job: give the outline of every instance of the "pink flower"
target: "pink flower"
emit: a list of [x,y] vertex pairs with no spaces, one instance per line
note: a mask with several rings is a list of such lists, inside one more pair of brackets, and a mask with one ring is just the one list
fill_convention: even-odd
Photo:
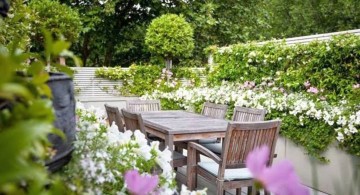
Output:
[[355,84],[354,83],[353,88],[356,89],[360,88],[360,84],[358,83],[359,84]]
[[137,170],[130,170],[125,173],[125,182],[127,186],[128,191],[132,193],[130,194],[137,195],[146,195],[153,191],[157,185],[159,181],[158,177],[156,174],[155,176],[145,175],[143,176],[139,174]]
[[307,92],[317,94],[319,92],[317,88],[315,87],[310,87],[307,91]]
[[307,88],[311,86],[309,85],[311,85],[309,81],[307,80],[308,81],[304,82],[304,86]]
[[300,181],[295,172],[293,167],[289,161],[282,161],[278,163],[271,167],[267,167],[270,152],[268,146],[264,146],[254,150],[248,154],[246,161],[246,165],[252,174],[255,181],[260,183],[265,189],[277,195],[309,195],[309,190],[305,187],[300,184]]

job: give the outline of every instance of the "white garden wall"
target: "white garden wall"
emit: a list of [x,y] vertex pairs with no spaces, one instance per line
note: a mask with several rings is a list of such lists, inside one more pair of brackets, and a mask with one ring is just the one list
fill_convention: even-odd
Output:
[[339,195],[360,195],[360,158],[350,155],[343,151],[335,147],[335,144],[328,149],[323,155],[331,161],[327,164],[322,164],[317,160],[315,160],[308,155],[306,155],[304,150],[296,145],[290,140],[281,137],[278,141],[276,151],[278,155],[274,162],[285,159],[290,160],[293,165],[303,184],[328,194]]

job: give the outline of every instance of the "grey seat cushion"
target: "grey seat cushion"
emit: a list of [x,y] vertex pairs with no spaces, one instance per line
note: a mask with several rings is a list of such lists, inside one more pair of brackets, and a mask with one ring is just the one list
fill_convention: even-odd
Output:
[[217,138],[211,138],[209,139],[200,139],[199,142],[201,144],[216,143],[217,143]]
[[[250,171],[246,168],[237,168],[235,169],[227,169],[225,170],[224,179],[228,181],[235,180],[248,179],[252,179],[252,175]],[[206,170],[215,176],[217,176],[218,172],[219,165],[217,163],[213,162],[199,162],[198,165],[199,166],[204,169]]]
[[205,147],[211,151],[217,154],[221,154],[222,152],[222,143],[208,143],[204,144],[200,144]]
[[181,159],[186,158],[186,156],[178,152],[174,151],[173,154],[173,160],[177,160]]

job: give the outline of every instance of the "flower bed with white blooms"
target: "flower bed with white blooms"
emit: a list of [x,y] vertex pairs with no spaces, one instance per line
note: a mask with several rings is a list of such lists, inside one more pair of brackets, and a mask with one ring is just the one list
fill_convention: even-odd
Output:
[[213,87],[202,87],[190,89],[182,87],[175,91],[171,92],[167,92],[155,91],[154,93],[143,96],[142,99],[161,99],[163,108],[180,108],[199,111],[204,101],[208,101],[223,104],[228,104],[230,107],[228,116],[231,116],[232,109],[233,105],[240,106],[258,108],[265,108],[267,111],[267,118],[279,118],[283,121],[281,129],[281,134],[286,137],[303,146],[309,154],[317,157],[323,161],[327,161],[321,155],[328,147],[332,143],[337,139],[341,147],[353,154],[360,156],[360,134],[359,130],[360,124],[360,110],[347,105],[347,101],[343,101],[337,105],[331,105],[326,101],[314,98],[305,93],[287,93],[281,88],[273,87],[269,87],[269,83],[264,83],[257,86],[251,85],[251,81],[243,84],[223,83],[222,85]]
[[[175,173],[170,165],[171,157],[171,152],[165,148],[164,152],[159,150],[159,142],[155,141],[148,145],[144,134],[137,130],[133,132],[128,130],[123,133],[118,131],[117,126],[113,124],[111,127],[106,123],[104,110],[94,108],[84,109],[82,105],[78,103],[77,114],[78,118],[77,127],[77,140],[75,143],[75,148],[72,159],[68,165],[62,171],[62,177],[70,188],[77,194],[128,194],[129,190],[124,181],[124,173],[130,170],[136,170],[143,176],[157,175],[158,179],[158,184],[151,194],[176,194],[176,188]],[[188,194],[192,193],[183,188],[181,194]],[[205,190],[196,192],[198,194],[206,194]]]

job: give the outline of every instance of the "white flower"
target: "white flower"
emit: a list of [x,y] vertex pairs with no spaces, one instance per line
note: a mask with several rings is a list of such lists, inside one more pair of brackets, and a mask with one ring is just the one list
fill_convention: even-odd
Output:
[[122,139],[121,135],[116,124],[115,123],[114,121],[113,123],[109,129],[108,128],[107,134],[107,138],[110,144],[118,144]]
[[143,145],[139,148],[136,148],[134,149],[135,153],[139,154],[141,156],[146,160],[150,160],[152,156],[151,153],[151,148],[147,145]]
[[159,159],[160,159],[166,162],[170,162],[172,159],[172,154],[170,150],[166,147],[163,151],[158,154],[159,155]]
[[168,162],[163,161],[162,159],[156,158],[155,160],[158,165],[159,165],[162,170],[163,170],[162,175],[164,175],[165,178],[169,178],[172,177],[173,173],[173,169],[170,163]]
[[78,101],[76,103],[76,109],[83,109],[81,110],[85,109],[84,104],[82,102]]
[[135,130],[134,132],[135,140],[139,143],[140,147],[144,145],[147,145],[148,141],[143,133],[139,130]]
[[207,188],[203,189],[204,190],[193,191],[189,191],[185,185],[183,185],[182,184],[181,189],[180,195],[205,195],[207,194],[206,190],[207,192]]
[[123,143],[128,143],[131,139],[132,134],[133,136],[133,132],[129,130],[127,130],[123,132],[118,133],[120,134],[120,142]]
[[338,136],[335,138],[339,141],[342,142],[344,138],[344,135],[340,132],[338,132]]
[[160,143],[159,141],[153,141],[150,143],[150,147],[154,149],[156,150],[154,151],[159,151],[160,153],[159,149]]

